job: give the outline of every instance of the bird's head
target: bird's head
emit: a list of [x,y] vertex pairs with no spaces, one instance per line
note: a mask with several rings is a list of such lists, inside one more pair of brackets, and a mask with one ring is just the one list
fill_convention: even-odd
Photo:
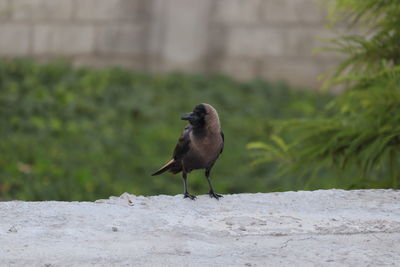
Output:
[[204,104],[199,104],[195,106],[195,107],[191,113],[184,114],[181,118],[183,120],[187,120],[190,124],[196,128],[200,128],[207,127],[211,131],[215,130],[216,131],[220,131],[220,124],[218,114],[217,112],[211,105],[203,103]]

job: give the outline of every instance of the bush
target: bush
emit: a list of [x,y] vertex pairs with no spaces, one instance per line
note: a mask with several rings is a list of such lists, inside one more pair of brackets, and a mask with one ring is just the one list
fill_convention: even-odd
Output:
[[336,72],[327,79],[326,86],[337,84],[344,84],[347,90],[326,107],[327,114],[318,119],[312,118],[298,120],[282,121],[275,127],[281,146],[277,146],[273,140],[268,144],[251,144],[252,148],[259,149],[260,156],[259,161],[275,161],[272,155],[279,153],[283,168],[297,174],[301,171],[303,175],[315,175],[320,170],[330,171],[337,170],[343,177],[349,177],[349,188],[400,188],[400,124],[400,115],[399,111],[400,101],[400,7],[396,1],[376,0],[325,0],[326,5],[334,22],[346,23],[356,29],[353,33],[342,34],[329,42],[329,49],[341,52],[346,58],[337,68]]
[[[274,164],[258,168],[248,167],[251,159],[245,147],[248,142],[261,138],[270,131],[270,120],[314,114],[330,99],[329,95],[290,90],[285,84],[260,81],[240,83],[223,76],[207,76],[175,74],[165,75],[153,75],[118,69],[95,70],[87,68],[76,69],[61,63],[40,65],[28,60],[0,61],[0,199],[45,200],[92,200],[128,192],[136,194],[177,194],[182,192],[181,178],[170,174],[154,177],[149,175],[169,159],[185,123],[180,120],[180,115],[193,109],[194,105],[203,102],[210,103],[218,109],[226,139],[224,152],[214,167],[212,175],[216,189],[222,193],[251,192],[300,189],[299,184],[289,177],[283,180],[276,178],[276,169]],[[206,193],[208,188],[202,172],[193,172],[189,177],[189,187],[195,193]]]

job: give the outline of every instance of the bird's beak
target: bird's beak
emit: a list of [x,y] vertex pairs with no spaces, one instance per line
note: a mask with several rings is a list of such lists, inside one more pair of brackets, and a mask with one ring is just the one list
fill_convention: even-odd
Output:
[[190,120],[190,119],[193,115],[193,113],[186,113],[188,114],[184,114],[181,118],[183,120]]

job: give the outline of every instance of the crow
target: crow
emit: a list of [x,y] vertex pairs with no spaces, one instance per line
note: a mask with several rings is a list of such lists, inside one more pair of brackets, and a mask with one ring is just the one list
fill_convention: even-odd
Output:
[[224,147],[224,135],[221,130],[219,118],[217,111],[211,105],[203,103],[196,105],[193,111],[182,116],[181,119],[189,122],[182,133],[174,150],[172,159],[157,171],[152,174],[152,176],[158,175],[168,171],[174,174],[182,172],[184,188],[184,198],[196,199],[196,196],[189,194],[187,188],[187,174],[194,170],[201,169],[205,169],[205,174],[210,188],[209,197],[218,199],[223,196],[215,192],[210,180],[210,172],[217,159],[222,152]]

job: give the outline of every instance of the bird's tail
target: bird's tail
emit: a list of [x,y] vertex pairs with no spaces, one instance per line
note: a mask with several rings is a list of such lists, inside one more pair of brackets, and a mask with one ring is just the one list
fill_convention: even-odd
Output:
[[158,175],[163,173],[168,170],[174,165],[175,161],[176,160],[172,159],[169,161],[162,167],[158,170],[152,174],[150,175],[153,176]]

